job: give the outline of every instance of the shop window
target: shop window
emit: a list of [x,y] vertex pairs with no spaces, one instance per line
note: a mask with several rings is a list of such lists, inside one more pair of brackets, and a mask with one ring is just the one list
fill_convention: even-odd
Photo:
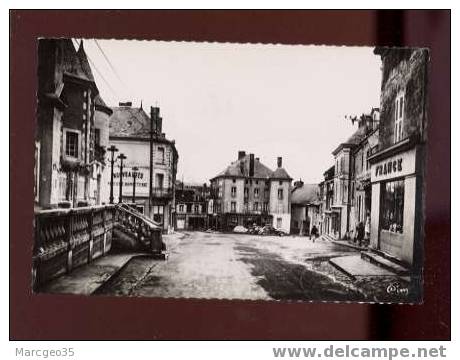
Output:
[[79,135],[80,135],[79,131],[72,130],[68,129],[64,129],[65,141],[65,155],[68,157],[77,158],[78,160],[79,156]]
[[381,225],[382,223],[381,229],[396,233],[403,233],[404,196],[404,180],[398,180],[396,181],[387,182],[382,185]]
[[280,218],[277,218],[277,228],[279,228],[277,229],[282,228],[282,218],[278,217]]
[[394,136],[394,143],[396,143],[402,140],[403,138],[403,134],[404,112],[404,108],[405,104],[404,97],[404,92],[398,94],[395,101],[395,115]]

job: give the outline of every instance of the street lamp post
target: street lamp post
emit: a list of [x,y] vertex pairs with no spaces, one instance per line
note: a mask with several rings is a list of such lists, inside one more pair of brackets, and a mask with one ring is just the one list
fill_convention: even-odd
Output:
[[111,151],[111,157],[110,161],[111,165],[111,169],[110,188],[110,195],[109,200],[110,204],[113,204],[114,197],[113,194],[113,177],[114,179],[113,167],[115,159],[114,158],[114,153],[118,151],[118,149],[113,145],[112,145],[107,149],[110,153]]
[[140,169],[136,166],[132,168],[133,184],[133,189],[132,202],[135,203],[135,198],[136,182],[137,174],[136,172]]
[[118,157],[119,160],[120,158],[120,171],[119,190],[119,203],[122,203],[122,196],[123,178],[123,159],[124,161],[127,157],[122,153],[120,153]]

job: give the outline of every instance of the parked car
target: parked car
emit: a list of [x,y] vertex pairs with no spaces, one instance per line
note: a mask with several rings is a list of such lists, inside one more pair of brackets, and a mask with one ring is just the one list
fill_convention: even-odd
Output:
[[233,230],[233,232],[238,233],[247,233],[248,231],[248,229],[243,226],[240,225],[236,226]]

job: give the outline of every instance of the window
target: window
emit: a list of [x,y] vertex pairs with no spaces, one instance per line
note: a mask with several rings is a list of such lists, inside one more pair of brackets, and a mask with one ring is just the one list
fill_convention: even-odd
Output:
[[232,179],[232,182],[235,183],[236,183],[236,179]]
[[187,213],[191,213],[192,211],[192,205],[191,204],[187,204],[186,207],[186,211]]
[[268,202],[264,202],[263,207],[263,211],[266,211],[264,212],[268,211]]
[[156,174],[156,187],[162,189],[164,185],[164,174]]
[[404,92],[398,94],[395,101],[395,115],[394,136],[394,143],[396,143],[402,140],[403,138],[403,133],[404,111],[404,107],[405,103],[404,98]]
[[231,195],[232,197],[236,197],[237,191],[237,189],[234,185],[231,189]]
[[254,188],[254,197],[257,198],[259,197],[259,188]]
[[182,204],[180,205],[179,206],[179,212],[182,212],[180,213],[184,212],[184,205]]
[[257,186],[259,183],[259,181],[257,180],[255,182]]
[[247,178],[245,181],[245,184],[248,184],[249,182],[249,180]]
[[95,127],[94,137],[94,141],[96,146],[100,146],[100,129],[96,128]]
[[283,183],[281,182],[283,181],[279,181],[279,186],[282,186]]
[[253,206],[253,210],[256,211],[260,210],[259,209],[259,203],[258,202],[254,202]]
[[196,214],[200,213],[199,205],[197,204],[195,204],[194,207],[194,213],[198,213]]
[[278,199],[281,200],[283,199],[283,189],[278,189]]
[[165,164],[165,149],[162,147],[158,147],[157,150],[157,158],[156,163],[161,164]]
[[403,233],[403,224],[404,202],[404,180],[398,180],[396,181],[387,182],[382,185],[382,207],[381,219],[382,229],[395,233]]
[[218,189],[218,197],[221,198],[222,198],[223,193],[222,186],[219,186]]
[[231,202],[231,212],[234,212],[232,213],[236,212],[236,202]]
[[70,130],[66,129],[65,132],[65,155],[69,157],[78,158],[79,158],[79,132],[77,131]]
[[264,197],[267,198],[269,197],[269,189],[265,188],[264,191]]
[[245,187],[244,190],[244,196],[246,199],[249,195],[249,188]]

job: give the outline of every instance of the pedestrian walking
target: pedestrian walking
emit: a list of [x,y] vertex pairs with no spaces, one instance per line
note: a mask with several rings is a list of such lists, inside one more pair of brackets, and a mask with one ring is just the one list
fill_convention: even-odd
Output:
[[318,236],[318,230],[314,224],[313,226],[310,233],[310,237],[313,241],[314,243],[315,241],[315,240]]

